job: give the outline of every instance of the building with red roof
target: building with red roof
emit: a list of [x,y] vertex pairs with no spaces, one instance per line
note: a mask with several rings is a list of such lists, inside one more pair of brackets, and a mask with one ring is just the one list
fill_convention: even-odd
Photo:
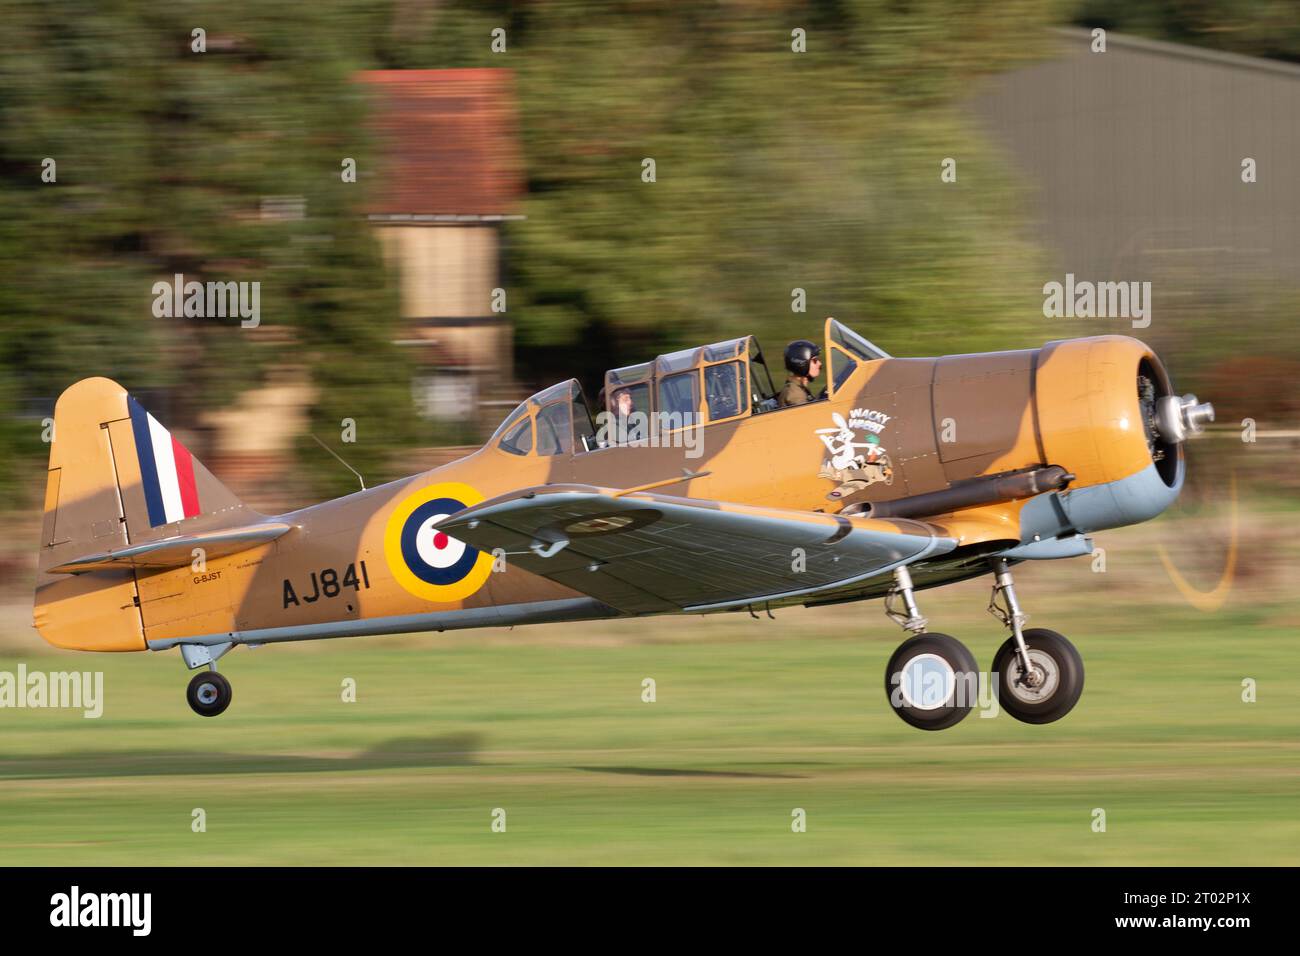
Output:
[[480,69],[366,71],[356,77],[373,91],[369,125],[377,139],[378,169],[360,172],[368,193],[366,213],[380,240],[387,263],[398,275],[402,316],[407,322],[402,342],[419,350],[421,371],[414,385],[417,406],[430,418],[466,421],[471,409],[489,419],[496,413],[494,397],[512,380],[512,339],[504,287],[501,222],[518,218],[525,185],[512,71]]

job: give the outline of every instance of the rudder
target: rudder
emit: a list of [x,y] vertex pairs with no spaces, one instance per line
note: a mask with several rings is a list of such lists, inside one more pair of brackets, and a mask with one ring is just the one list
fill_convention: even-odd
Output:
[[72,575],[48,573],[50,569],[88,553],[102,552],[188,533],[225,527],[262,517],[251,512],[121,386],[107,378],[89,378],[68,387],[56,403],[41,539],[34,623],[44,639],[55,646],[86,650],[141,650],[146,646],[135,571],[106,569]]

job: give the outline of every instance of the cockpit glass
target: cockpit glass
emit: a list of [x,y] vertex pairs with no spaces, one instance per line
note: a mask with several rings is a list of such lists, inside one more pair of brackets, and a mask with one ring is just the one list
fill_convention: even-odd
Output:
[[[623,415],[633,412],[640,412],[647,415],[651,412],[650,399],[650,384],[647,382],[633,385],[617,387],[609,394],[609,411],[615,415]],[[626,407],[628,403],[622,397],[625,392],[630,400],[630,408]]]
[[747,337],[709,345],[704,347],[704,361],[713,362],[736,357],[741,355],[747,341]]
[[572,407],[574,442],[574,447],[580,452],[594,450],[597,446],[596,437],[596,430],[589,410],[581,393],[575,392],[572,398]]
[[568,454],[576,447],[583,452],[597,447],[595,425],[577,380],[569,380],[544,389],[519,405],[495,432],[493,437],[503,451],[525,456],[536,448],[536,454],[542,456]]
[[608,374],[608,381],[612,384],[618,384],[635,383],[644,381],[649,377],[653,364],[652,362],[647,362],[612,370]]
[[502,423],[494,432],[489,442],[494,441],[498,439],[508,431],[512,429],[521,416],[527,416],[528,406],[528,402],[522,402],[504,419]]
[[760,345],[751,336],[749,354],[749,379],[751,391],[752,410],[756,414],[775,409],[777,391]]
[[863,337],[837,321],[831,320],[830,337],[832,343],[839,345],[849,352],[866,361],[872,361],[891,357],[887,353],[880,349]]
[[562,398],[567,400],[576,386],[575,382],[571,380],[551,386],[533,396],[528,401],[535,407],[541,407]]
[[705,367],[705,387],[710,421],[715,421],[740,415],[743,407],[743,397],[746,390],[744,366],[738,361]]
[[610,413],[612,422],[617,422],[634,412],[642,413],[631,420],[636,421],[654,414],[677,416],[683,425],[702,421],[720,421],[775,408],[776,389],[760,348],[751,335],[660,355],[653,361],[611,370],[606,373],[604,381],[606,395],[604,406],[596,411]]
[[548,456],[568,454],[572,446],[571,441],[569,402],[558,402],[545,407],[536,417],[537,439],[537,447],[539,456]]
[[698,396],[699,373],[697,369],[663,378],[659,383],[658,406],[660,412],[673,417],[673,423],[669,427],[680,427],[696,423],[699,405]]
[[661,356],[657,360],[660,373],[669,373],[678,372],[692,367],[696,364],[698,348],[691,348]]
[[526,416],[510,429],[500,441],[499,447],[503,450],[512,454],[521,455],[526,455],[532,450],[532,430],[531,421]]
[[833,390],[839,390],[851,375],[858,364],[844,352],[837,348],[832,348],[832,368]]

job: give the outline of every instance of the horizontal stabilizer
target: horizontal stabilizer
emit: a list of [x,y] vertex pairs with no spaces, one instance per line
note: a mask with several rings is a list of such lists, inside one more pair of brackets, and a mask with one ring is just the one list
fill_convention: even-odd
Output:
[[47,569],[51,573],[74,574],[106,569],[145,568],[163,569],[183,567],[194,562],[196,549],[202,549],[204,560],[229,556],[274,541],[293,527],[282,522],[266,522],[259,524],[196,534],[176,536],[79,557]]

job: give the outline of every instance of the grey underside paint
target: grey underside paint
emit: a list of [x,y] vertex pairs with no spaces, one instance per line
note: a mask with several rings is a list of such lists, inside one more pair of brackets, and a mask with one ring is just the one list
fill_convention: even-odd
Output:
[[1185,462],[1180,459],[1173,486],[1166,485],[1153,464],[1131,476],[1117,481],[1076,489],[1039,495],[1027,502],[1021,512],[1021,545],[1079,533],[1083,534],[1144,522],[1159,515],[1178,498],[1185,476]]
[[[1184,463],[1180,461],[1173,486],[1165,485],[1153,465],[1129,477],[1108,484],[1064,492],[1048,492],[1028,500],[1021,511],[1021,543],[999,553],[1013,561],[1060,558],[1090,554],[1093,549],[1086,533],[1143,522],[1158,515],[1176,499],[1184,481]],[[938,554],[912,562],[909,566],[917,590],[940,586],[989,574],[988,553],[968,553],[966,548],[954,552]],[[844,587],[839,587],[800,598],[771,603],[772,608],[802,604],[813,605],[869,600],[881,597],[893,587],[889,577],[880,577]]]
[[514,565],[587,594],[629,613],[701,612],[786,599],[885,575],[900,565],[954,549],[956,541],[936,535],[932,527],[916,521],[862,523],[838,516],[730,506],[725,509],[712,502],[655,495],[611,496],[592,489],[574,488],[526,492],[510,499],[476,506],[446,521],[448,532],[482,550],[502,549]]
[[409,633],[536,623],[588,620],[620,616],[619,612],[593,598],[568,599],[349,621],[237,631],[148,641],[150,650],[163,650],[183,644],[216,645],[229,642],[248,644],[272,643],[374,635]]
[[1013,560],[1049,560],[1075,557],[1091,554],[1094,546],[1092,540],[1082,535],[1072,535],[1067,537],[1046,539],[1030,542],[1001,552],[1001,556]]

